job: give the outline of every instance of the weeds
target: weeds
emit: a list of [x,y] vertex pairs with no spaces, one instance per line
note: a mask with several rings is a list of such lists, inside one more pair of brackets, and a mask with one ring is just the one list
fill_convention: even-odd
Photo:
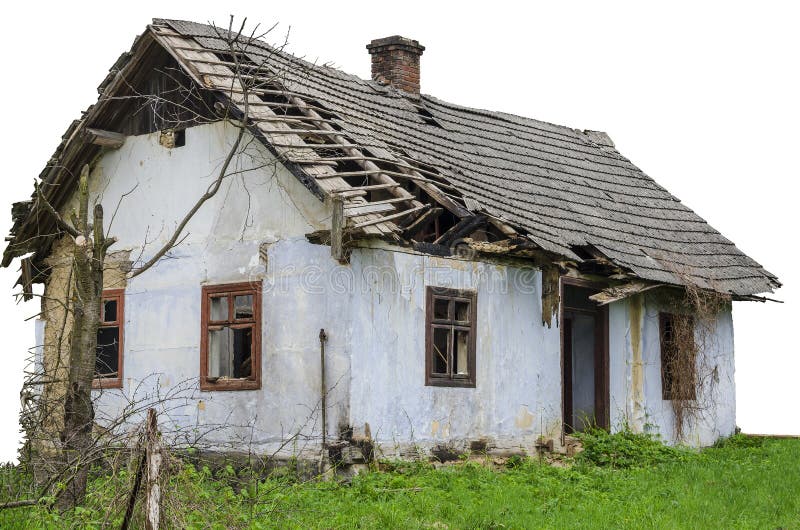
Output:
[[[207,528],[256,529],[293,528],[435,528],[439,529],[548,528],[800,528],[800,470],[800,440],[768,440],[735,436],[701,452],[663,446],[656,439],[627,432],[610,435],[593,431],[583,436],[585,450],[567,467],[550,466],[535,458],[514,458],[511,465],[499,470],[480,461],[457,462],[437,469],[427,462],[381,462],[381,472],[361,473],[348,482],[309,480],[286,476],[259,479],[225,467],[212,471],[207,467],[184,464],[172,474],[164,494],[169,501],[168,528],[203,529]],[[118,521],[104,519],[110,502],[128,479],[122,471],[113,476],[96,475],[90,483],[87,499],[82,508],[60,515],[39,506],[0,511],[0,528],[118,528]],[[27,480],[9,467],[1,469],[1,490]]]
[[583,451],[575,458],[578,462],[621,469],[652,466],[658,464],[686,459],[693,454],[687,449],[667,446],[654,436],[646,434],[639,434],[626,430],[611,434],[601,429],[594,429],[588,432],[577,435],[583,444]]

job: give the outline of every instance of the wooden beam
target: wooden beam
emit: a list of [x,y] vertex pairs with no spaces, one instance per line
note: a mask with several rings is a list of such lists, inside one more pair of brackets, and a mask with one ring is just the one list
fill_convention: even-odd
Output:
[[463,219],[457,223],[436,240],[435,239],[434,244],[449,246],[459,239],[465,237],[486,224],[487,218],[483,215],[474,215]]
[[[375,170],[367,170],[343,172],[339,172],[328,175],[318,176],[317,179],[344,177],[361,176],[378,175],[378,174],[410,180],[419,186],[419,183],[437,184],[435,182],[422,176],[418,176],[413,174],[397,172],[381,169]],[[454,189],[454,187],[447,184],[438,184],[439,186]],[[413,196],[406,198],[411,201],[415,201],[416,197]],[[327,144],[316,144],[321,146]]]
[[411,213],[424,209],[432,207],[428,204],[424,204],[395,214],[356,224],[351,228],[355,229],[360,228],[403,217]]
[[640,282],[636,281],[621,285],[609,287],[589,297],[589,299],[597,302],[600,307],[628,297],[638,293],[644,292],[664,285],[665,284]]
[[86,128],[83,133],[85,139],[88,143],[112,149],[119,149],[124,143],[126,136],[123,134],[115,132],[89,128]]
[[[462,218],[472,216],[471,212],[457,203],[438,188],[441,184],[432,182],[427,179],[420,181],[416,181],[415,184],[437,202],[447,209],[457,217]],[[416,169],[412,170],[399,166],[400,171],[407,174],[415,174],[421,176]],[[446,185],[451,188],[456,189],[451,185]]]
[[342,193],[346,194],[354,192],[363,191],[367,191],[389,189],[396,188],[401,185],[397,183],[393,183],[391,184],[386,184],[370,185],[336,189],[330,191],[330,193]]
[[502,221],[490,215],[487,216],[490,225],[491,224],[507,237],[511,238],[515,238],[519,236],[517,232],[514,228]]
[[404,230],[403,236],[407,237],[411,237],[444,212],[444,208],[432,208],[421,215],[408,226]]
[[32,258],[28,257],[21,260],[21,281],[23,289],[23,299],[27,301],[33,298],[33,291],[32,289],[33,277],[31,259]]
[[340,195],[334,194],[331,198],[333,209],[331,228],[331,257],[342,263],[345,259],[345,252],[343,242],[344,225],[346,221],[344,214],[344,198]]
[[[347,145],[341,148],[348,156],[361,157],[365,156],[360,146],[354,145],[343,135],[336,135],[332,137],[332,141]],[[322,118],[315,110],[308,108],[308,104],[303,98],[293,95],[288,98],[290,102],[295,104],[299,110],[309,117]],[[422,206],[421,202],[417,201],[414,195],[398,185],[386,188],[389,193],[397,197],[405,198],[409,199],[414,206]],[[379,173],[372,177],[377,183],[386,185],[397,184],[392,178],[385,174]],[[364,170],[376,170],[381,169],[376,164],[370,161],[357,162]],[[329,123],[321,123],[320,127],[324,129],[335,130]]]
[[369,214],[376,214],[397,211],[391,204],[379,204],[366,202],[357,206],[349,205],[345,205],[345,216],[352,218]]
[[408,202],[410,199],[403,198],[399,198],[395,197],[395,198],[383,200],[359,203],[352,202],[344,205],[345,209],[352,208],[356,208],[368,205],[392,204],[400,202]]

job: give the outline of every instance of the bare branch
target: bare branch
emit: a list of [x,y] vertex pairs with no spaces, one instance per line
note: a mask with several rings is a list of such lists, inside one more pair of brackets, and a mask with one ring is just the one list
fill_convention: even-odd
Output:
[[120,206],[124,199],[135,191],[138,188],[139,184],[138,181],[130,190],[122,194],[119,199],[116,206],[109,223],[108,232],[110,233],[116,216],[118,212]]
[[55,220],[60,229],[67,233],[74,238],[78,237],[80,233],[77,229],[67,222],[61,216],[44,196],[42,192],[40,184],[36,183],[34,185],[38,200]]
[[25,500],[21,500],[0,504],[0,510],[4,509],[20,507],[31,506],[38,504],[39,500],[30,499]]

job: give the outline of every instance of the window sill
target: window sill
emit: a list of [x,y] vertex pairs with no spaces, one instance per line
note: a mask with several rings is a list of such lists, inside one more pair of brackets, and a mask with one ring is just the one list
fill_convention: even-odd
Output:
[[461,388],[475,388],[476,384],[474,380],[466,379],[456,379],[432,378],[430,377],[426,379],[426,386]]
[[201,379],[200,388],[201,391],[228,391],[251,390],[257,390],[261,388],[260,381],[256,380],[228,379],[217,379],[215,380]]
[[92,384],[92,390],[103,389],[121,389],[123,385],[121,378],[103,378],[101,379],[93,379]]

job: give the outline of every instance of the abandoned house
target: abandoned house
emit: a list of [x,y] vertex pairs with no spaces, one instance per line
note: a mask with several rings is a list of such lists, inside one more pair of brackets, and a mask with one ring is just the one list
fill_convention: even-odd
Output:
[[[90,165],[89,196],[106,207],[105,230],[117,239],[108,254],[96,359],[95,410],[100,424],[138,396],[190,385],[191,396],[170,407],[162,430],[218,426],[206,436],[225,448],[303,454],[368,439],[385,456],[413,457],[441,449],[533,452],[540,447],[563,448],[571,432],[591,426],[656,433],[669,442],[706,445],[735,431],[734,352],[731,302],[756,300],[781,285],[777,279],[619,153],[607,133],[575,129],[503,113],[462,107],[420,93],[420,59],[425,48],[414,40],[396,36],[371,41],[372,80],[364,80],[331,67],[312,64],[267,44],[205,24],[156,18],[117,61],[99,88],[100,99],[71,124],[40,177],[44,198],[66,217],[75,206],[80,168]],[[22,292],[31,299],[34,284],[43,284],[42,311],[36,326],[40,368],[56,385],[68,359],[64,332],[68,333],[72,237],[61,231],[36,195],[13,206],[13,224],[2,264],[20,263]],[[220,191],[198,209],[167,254],[141,276],[130,273],[148,261],[205,192],[228,155],[233,157]]]

